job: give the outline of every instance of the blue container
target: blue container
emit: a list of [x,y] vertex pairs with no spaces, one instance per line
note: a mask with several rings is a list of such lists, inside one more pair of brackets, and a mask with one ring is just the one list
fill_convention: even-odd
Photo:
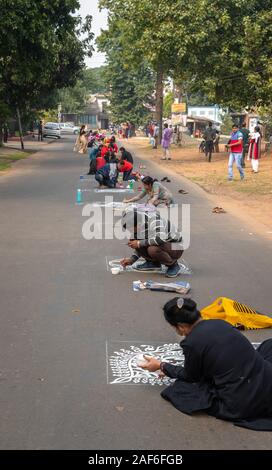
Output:
[[77,192],[77,199],[76,201],[78,204],[82,203],[82,193],[81,189],[78,189]]

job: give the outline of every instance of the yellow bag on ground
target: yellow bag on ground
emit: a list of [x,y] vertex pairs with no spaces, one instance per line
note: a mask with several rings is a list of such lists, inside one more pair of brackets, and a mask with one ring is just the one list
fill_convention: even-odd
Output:
[[225,297],[219,297],[210,305],[204,308],[201,312],[202,318],[206,320],[211,319],[221,319],[226,321],[231,324],[235,327],[241,329],[253,329],[272,328],[272,318],[257,312],[257,311],[246,305]]

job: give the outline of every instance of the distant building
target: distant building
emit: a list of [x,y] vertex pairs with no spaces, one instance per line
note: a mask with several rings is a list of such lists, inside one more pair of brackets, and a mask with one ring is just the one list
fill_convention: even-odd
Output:
[[69,114],[63,113],[62,118],[63,122],[74,122],[75,125],[81,125],[86,124],[89,128],[98,129],[108,129],[109,125],[109,120],[110,118],[108,108],[110,104],[109,98],[105,95],[99,94],[90,95],[86,106],[82,113],[76,114]]
[[222,124],[222,114],[224,114],[224,110],[217,105],[209,106],[190,106],[189,104],[188,109],[188,117],[198,118],[205,118],[214,122],[217,122],[219,125]]

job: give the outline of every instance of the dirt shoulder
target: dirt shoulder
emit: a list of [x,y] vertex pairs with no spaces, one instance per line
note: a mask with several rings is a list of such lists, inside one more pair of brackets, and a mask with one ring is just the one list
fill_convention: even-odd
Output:
[[266,237],[272,239],[272,154],[263,154],[260,163],[259,173],[255,174],[251,172],[251,163],[246,161],[246,178],[241,182],[238,171],[234,166],[234,181],[229,183],[227,179],[228,173],[228,155],[225,151],[224,145],[220,145],[220,153],[214,154],[211,163],[207,162],[204,154],[199,152],[198,148],[199,142],[195,141],[183,148],[171,147],[171,161],[161,161],[162,153],[161,149],[153,150],[150,146],[147,138],[140,137],[136,137],[129,140],[129,146],[133,148],[136,153],[143,158],[151,161],[171,173],[185,177],[197,184],[205,190],[208,197],[214,202],[215,206],[219,206],[241,219],[251,227],[252,231],[260,233]]

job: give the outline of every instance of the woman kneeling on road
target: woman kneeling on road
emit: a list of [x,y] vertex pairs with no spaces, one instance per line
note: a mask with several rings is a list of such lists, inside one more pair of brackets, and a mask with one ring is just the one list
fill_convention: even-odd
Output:
[[147,204],[152,204],[155,206],[162,204],[169,205],[174,203],[172,195],[168,189],[164,187],[161,183],[149,176],[145,176],[142,180],[144,187],[140,194],[130,199],[126,199],[122,202],[129,203],[138,201],[148,195]]
[[180,344],[185,356],[184,366],[176,366],[172,364],[162,362],[149,356],[145,356],[146,363],[142,363],[141,367],[151,372],[161,369],[161,374],[176,379],[173,385],[169,386],[161,393],[162,397],[168,400],[179,410],[190,415],[194,412],[203,411],[217,418],[232,421],[235,425],[255,430],[272,431],[272,339],[266,340],[256,350],[245,336],[226,322],[222,320],[203,320],[195,302],[190,299],[184,299],[176,297],[165,304],[164,309],[164,315],[166,320],[180,336],[186,336]]

